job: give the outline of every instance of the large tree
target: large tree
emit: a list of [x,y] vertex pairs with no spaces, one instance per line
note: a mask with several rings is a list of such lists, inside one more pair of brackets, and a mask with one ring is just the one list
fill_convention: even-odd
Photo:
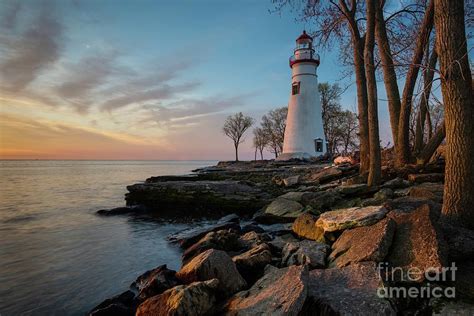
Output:
[[442,218],[447,221],[474,229],[474,164],[472,160],[474,156],[474,100],[471,80],[472,78],[468,60],[467,41],[465,32],[464,11],[464,1],[458,0],[435,0],[435,10],[434,19],[436,34],[436,40],[440,64],[443,101],[445,108],[446,152],[445,186],[442,213]]
[[341,106],[339,102],[340,96],[342,94],[342,90],[338,84],[330,84],[326,82],[318,84],[318,89],[320,94],[323,124],[323,128],[326,140],[328,144],[327,148],[330,155],[332,155],[336,152],[339,130],[339,123],[338,121],[341,110]]
[[276,159],[281,152],[282,154],[283,148],[284,136],[286,125],[287,111],[288,111],[287,107],[282,107],[277,109],[270,111],[262,117],[261,128],[263,129],[267,142],[267,146],[271,152],[275,155]]
[[224,124],[223,129],[223,133],[230,138],[231,138],[234,144],[235,152],[235,160],[239,162],[238,153],[238,148],[240,144],[244,141],[243,136],[246,131],[252,126],[254,122],[253,118],[248,116],[244,116],[242,112],[240,112],[233,115],[228,116]]

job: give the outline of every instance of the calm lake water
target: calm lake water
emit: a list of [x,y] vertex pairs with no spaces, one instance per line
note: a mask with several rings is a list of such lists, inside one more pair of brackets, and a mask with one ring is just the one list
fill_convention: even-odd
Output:
[[104,299],[128,289],[129,284],[140,274],[165,262],[170,268],[179,269],[181,252],[164,239],[169,234],[188,227],[191,224],[165,224],[126,216],[100,217],[94,214],[98,209],[123,206],[127,185],[142,181],[153,175],[185,174],[198,167],[214,165],[216,161],[0,161],[0,315],[82,315]]

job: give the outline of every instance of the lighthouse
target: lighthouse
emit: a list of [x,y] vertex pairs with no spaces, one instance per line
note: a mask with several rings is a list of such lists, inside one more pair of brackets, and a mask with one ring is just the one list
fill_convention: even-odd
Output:
[[289,64],[292,71],[290,96],[288,106],[288,111],[284,139],[283,152],[278,158],[278,160],[303,159],[320,156],[326,153],[326,142],[323,127],[320,97],[318,89],[317,68],[320,62],[318,54],[315,54],[312,37],[304,31],[296,40],[296,47],[294,50],[294,55],[290,57]]

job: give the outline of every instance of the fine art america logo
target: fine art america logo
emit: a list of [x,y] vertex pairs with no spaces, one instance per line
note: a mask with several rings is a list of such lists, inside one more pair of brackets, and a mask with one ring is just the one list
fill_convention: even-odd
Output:
[[[377,295],[382,298],[439,298],[443,297],[448,298],[455,298],[455,287],[441,286],[445,282],[454,282],[457,268],[454,261],[450,267],[434,268],[425,269],[424,271],[416,267],[403,268],[399,267],[391,267],[385,262],[378,263],[378,269],[384,281],[389,284],[377,289]],[[421,280],[425,282],[420,283]]]

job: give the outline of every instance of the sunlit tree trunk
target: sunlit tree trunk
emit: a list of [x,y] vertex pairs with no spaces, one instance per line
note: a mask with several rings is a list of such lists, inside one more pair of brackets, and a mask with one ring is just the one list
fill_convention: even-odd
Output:
[[445,122],[443,121],[434,134],[430,139],[423,149],[422,151],[417,158],[417,164],[426,165],[424,164],[428,163],[431,158],[436,150],[442,142],[444,139],[446,134],[445,127]]
[[435,0],[435,17],[436,39],[440,64],[443,101],[445,108],[446,142],[447,141],[444,199],[442,214],[442,219],[456,224],[474,229],[474,164],[472,160],[474,156],[474,108],[471,81],[471,74],[468,61],[467,42],[464,21],[464,1],[458,0]]

